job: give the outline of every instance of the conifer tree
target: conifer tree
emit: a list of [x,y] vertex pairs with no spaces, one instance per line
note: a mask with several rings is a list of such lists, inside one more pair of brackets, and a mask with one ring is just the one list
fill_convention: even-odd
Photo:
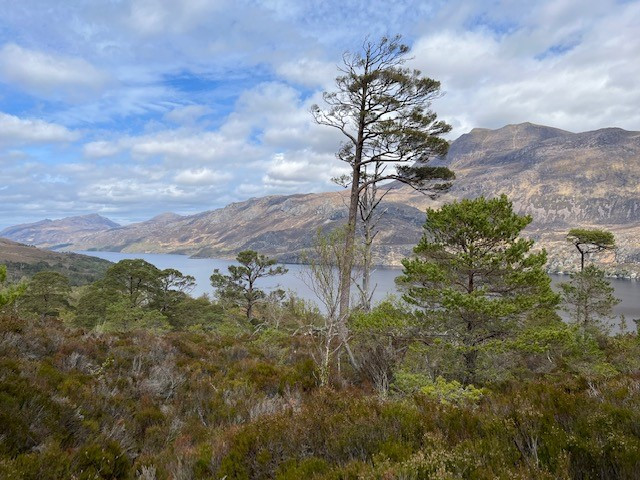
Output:
[[466,370],[464,381],[470,382],[474,380],[480,347],[489,341],[507,338],[521,325],[527,314],[538,308],[554,307],[560,299],[551,290],[549,277],[543,269],[546,259],[546,251],[530,253],[533,241],[518,237],[520,233],[532,220],[530,216],[521,216],[513,212],[511,202],[504,195],[494,199],[477,198],[444,205],[440,210],[428,209],[424,235],[414,250],[415,256],[403,261],[404,273],[396,282],[405,290],[404,299],[419,308],[417,314],[421,318],[423,331],[428,335],[447,340],[461,350]]
[[[434,157],[446,155],[449,143],[440,137],[452,128],[446,122],[437,120],[437,116],[430,108],[431,102],[440,96],[440,82],[422,75],[421,71],[405,68],[409,47],[401,43],[401,36],[390,38],[384,37],[377,42],[365,41],[360,52],[348,52],[343,55],[343,64],[340,68],[342,74],[336,78],[336,90],[323,95],[327,107],[312,106],[312,113],[317,123],[337,129],[346,138],[336,156],[350,166],[350,173],[341,179],[343,184],[350,187],[349,208],[344,247],[347,260],[340,270],[340,291],[339,320],[345,324],[348,316],[358,208],[362,194],[370,185],[389,180],[397,180],[419,189],[424,188],[435,180],[452,180],[453,174],[448,168],[428,166],[427,162]],[[366,173],[367,167],[378,174],[372,176]]]
[[255,285],[260,278],[285,274],[288,270],[282,266],[273,267],[276,263],[275,259],[269,258],[252,250],[246,250],[239,253],[235,259],[241,264],[228,266],[229,275],[223,274],[216,268],[210,278],[212,286],[217,289],[218,296],[243,305],[246,309],[247,319],[252,323],[254,306],[267,295]]
[[570,230],[567,236],[567,240],[573,244],[579,252],[581,257],[581,271],[585,270],[585,256],[592,253],[597,253],[606,250],[615,249],[615,239],[612,233],[604,230],[596,229],[586,229],[576,228]]

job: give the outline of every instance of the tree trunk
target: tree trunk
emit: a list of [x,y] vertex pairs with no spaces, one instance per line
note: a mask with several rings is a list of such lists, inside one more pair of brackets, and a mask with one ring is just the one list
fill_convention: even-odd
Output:
[[354,262],[354,251],[357,219],[360,196],[361,164],[363,151],[366,110],[366,100],[367,94],[365,85],[362,92],[358,125],[358,133],[355,146],[355,153],[351,164],[352,168],[352,177],[347,227],[345,234],[345,257],[341,266],[340,279],[340,291],[339,314],[338,319],[340,340],[347,350],[352,364],[357,368],[353,355],[348,345],[348,331],[346,323],[349,314],[350,300],[351,275]]
[[340,341],[347,351],[349,355],[352,365],[356,367],[355,359],[349,347],[348,342],[349,332],[346,324],[349,313],[350,305],[350,297],[351,277],[354,261],[354,252],[357,216],[358,211],[360,174],[359,169],[354,169],[350,200],[348,220],[345,236],[345,242],[344,259],[342,263],[339,278],[340,286],[339,291],[340,299],[339,303],[338,326],[338,332]]
[[251,279],[249,279],[247,294],[247,311],[246,313],[249,323],[253,323],[253,302],[254,304],[253,295],[253,283]]
[[371,281],[372,259],[372,247],[373,239],[371,236],[371,232],[367,229],[370,227],[365,226],[365,237],[362,272],[362,308],[365,312],[369,312],[371,309]]
[[476,375],[477,363],[478,352],[475,347],[471,347],[471,349],[464,353],[465,367],[466,370],[465,375],[465,384],[470,384],[474,383]]

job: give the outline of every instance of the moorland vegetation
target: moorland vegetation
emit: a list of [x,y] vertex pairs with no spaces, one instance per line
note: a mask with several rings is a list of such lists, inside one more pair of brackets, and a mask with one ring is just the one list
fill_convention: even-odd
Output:
[[[124,260],[110,267],[103,278],[85,287],[72,287],[61,273],[40,272],[24,282],[2,284],[0,332],[0,477],[8,479],[172,479],[521,478],[635,478],[640,467],[640,344],[636,333],[622,329],[613,335],[604,328],[610,309],[586,310],[581,306],[598,295],[591,282],[588,298],[574,296],[586,285],[583,276],[606,283],[593,263],[569,282],[563,299],[549,289],[542,251],[531,251],[533,243],[518,236],[530,219],[514,214],[506,197],[459,202],[428,214],[424,240],[416,247],[415,256],[405,261],[403,300],[392,298],[369,309],[352,308],[347,324],[348,349],[342,347],[336,317],[290,294],[260,292],[256,276],[249,297],[242,271],[275,272],[272,261],[257,254],[244,254],[214,298],[188,296],[194,280],[174,270],[161,270],[141,260]],[[561,306],[577,313],[572,323],[563,322],[555,311]],[[336,271],[322,267],[322,256],[315,255],[317,272]],[[224,275],[215,271],[211,280],[219,284]],[[325,249],[332,243],[321,236],[318,244]],[[337,309],[337,287],[329,296]]]

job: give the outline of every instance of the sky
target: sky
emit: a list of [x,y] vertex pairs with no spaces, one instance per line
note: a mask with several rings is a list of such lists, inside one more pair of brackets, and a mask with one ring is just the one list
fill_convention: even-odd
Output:
[[329,180],[345,172],[345,165],[334,157],[342,139],[335,130],[315,124],[309,111],[313,104],[322,104],[322,91],[333,91],[343,53],[359,51],[364,41],[400,34],[411,49],[408,65],[441,82],[443,94],[430,107],[453,127],[450,141],[476,127],[499,128],[508,124],[531,122],[577,132],[615,126],[640,131],[640,0],[440,0],[325,0],[0,0],[0,228],[23,223],[96,213],[123,224],[146,220],[164,212],[192,214],[223,207],[229,203],[267,195],[319,192],[340,188]]

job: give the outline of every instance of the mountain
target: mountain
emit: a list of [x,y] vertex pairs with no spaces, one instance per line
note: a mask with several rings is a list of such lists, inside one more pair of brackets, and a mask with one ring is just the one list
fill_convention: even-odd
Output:
[[35,223],[18,225],[10,227],[0,231],[0,237],[8,238],[14,241],[46,248],[63,248],[72,245],[76,239],[95,233],[118,227],[118,224],[97,214],[89,214],[89,215],[69,217],[57,220],[46,219]]
[[[283,261],[297,262],[302,251],[310,246],[317,229],[321,227],[328,231],[343,223],[346,218],[345,197],[341,191],[333,193],[262,197],[231,204],[224,208],[186,217],[165,217],[114,229],[82,238],[73,245],[75,249],[88,249],[135,252],[167,252],[187,254],[199,257],[233,257],[238,251],[250,249],[277,256]],[[415,207],[399,201],[390,201],[385,204],[386,213],[384,230],[380,235],[382,246],[379,253],[392,258],[394,249],[404,246],[408,252],[419,239],[424,214]]]
[[575,133],[526,123],[507,126],[497,130],[475,129],[453,142],[445,163],[455,171],[458,179],[450,192],[438,200],[444,202],[459,198],[473,198],[481,195],[492,196],[503,193],[513,201],[515,209],[521,213],[530,214],[534,220],[526,232],[549,252],[549,270],[561,272],[575,270],[577,258],[574,248],[564,240],[569,229],[576,227],[608,229],[615,233],[618,251],[597,257],[610,267],[610,272],[628,276],[637,276],[640,271],[640,157],[640,132],[627,131],[617,128],[607,128],[589,132]]
[[626,226],[640,221],[640,132],[631,132],[616,128],[610,128],[584,133],[574,134],[560,130],[528,124],[508,126],[498,130],[476,129],[454,141],[447,159],[460,180],[450,194],[455,198],[506,193],[519,211],[531,214],[534,218],[534,225],[544,229],[551,227],[568,228],[583,224]]
[[66,253],[54,252],[15,242],[4,238],[0,238],[0,264],[7,266],[7,273],[10,281],[17,281],[24,277],[29,277],[40,271],[49,270],[58,272],[65,275],[69,278],[72,285],[82,285],[90,283],[102,277],[107,269],[111,265],[109,261],[89,256],[72,253]]
[[[381,206],[386,211],[377,240],[376,261],[383,264],[398,264],[400,259],[409,254],[421,235],[425,209],[456,199],[505,194],[513,201],[516,210],[533,216],[534,220],[527,233],[548,249],[552,271],[575,269],[576,254],[564,238],[570,227],[605,228],[614,232],[620,247],[616,253],[600,258],[620,271],[635,268],[632,264],[640,259],[640,133],[614,128],[578,133],[527,123],[492,130],[477,128],[454,141],[446,158],[438,161],[454,170],[457,178],[450,192],[434,200],[405,186],[394,185]],[[224,208],[189,216],[165,214],[145,222],[90,232],[69,231],[55,239],[58,244],[69,243],[65,248],[142,252],[184,253],[189,255],[233,257],[240,250],[250,248],[286,261],[295,261],[310,241],[318,228],[330,229],[344,222],[346,215],[346,191],[316,194],[262,197],[232,204]],[[38,238],[36,231],[42,228],[32,226],[32,239]]]

